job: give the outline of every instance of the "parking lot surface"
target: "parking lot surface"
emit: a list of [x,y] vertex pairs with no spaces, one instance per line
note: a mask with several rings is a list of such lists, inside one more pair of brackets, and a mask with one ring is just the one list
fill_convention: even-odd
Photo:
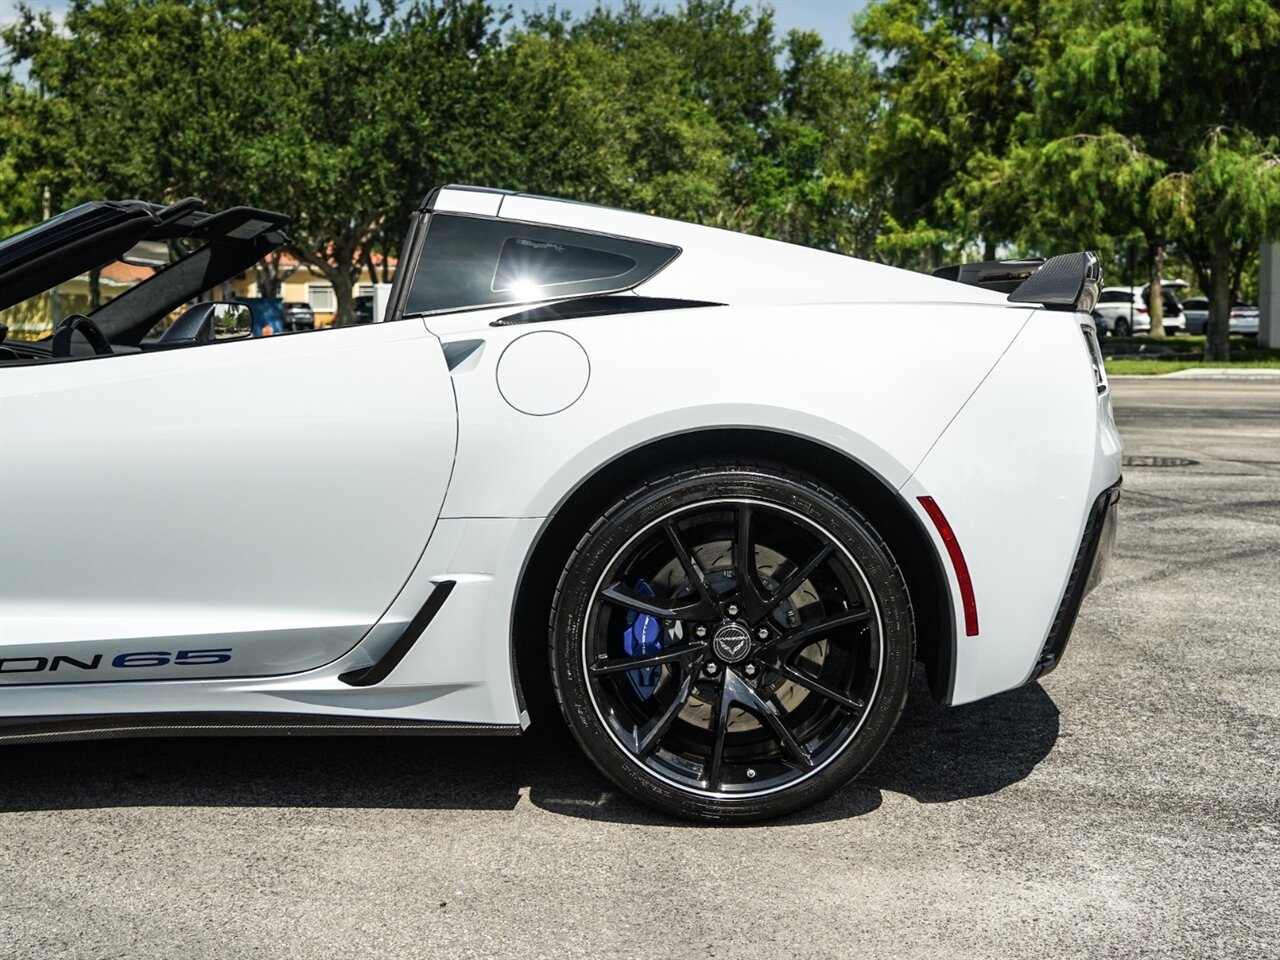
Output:
[[104,958],[635,957],[1276,957],[1280,924],[1280,386],[1269,383],[1127,381],[1114,384],[1116,414],[1131,457],[1198,461],[1180,466],[1127,466],[1117,556],[1108,580],[1088,598],[1061,668],[1039,683],[957,710],[935,706],[918,683],[894,739],[857,784],[805,814],[759,827],[705,828],[666,821],[611,790],[561,733],[545,731],[520,740],[306,739],[189,739],[42,745],[0,750],[0,957]]

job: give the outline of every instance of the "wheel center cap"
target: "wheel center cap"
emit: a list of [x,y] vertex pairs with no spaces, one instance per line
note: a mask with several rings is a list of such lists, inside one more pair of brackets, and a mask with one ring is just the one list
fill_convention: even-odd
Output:
[[729,623],[720,627],[713,636],[712,647],[716,657],[726,664],[735,664],[747,658],[752,646],[751,636],[744,625],[737,623]]

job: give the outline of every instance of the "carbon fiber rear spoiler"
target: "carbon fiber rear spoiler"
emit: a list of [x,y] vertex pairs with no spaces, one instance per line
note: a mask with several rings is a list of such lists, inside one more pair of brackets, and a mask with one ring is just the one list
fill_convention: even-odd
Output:
[[1093,252],[1084,251],[1056,256],[1046,260],[1039,258],[985,262],[946,266],[934,271],[933,276],[1007,293],[1010,302],[1038,304],[1049,309],[1090,312],[1097,301],[1102,285],[1102,274],[1099,260]]

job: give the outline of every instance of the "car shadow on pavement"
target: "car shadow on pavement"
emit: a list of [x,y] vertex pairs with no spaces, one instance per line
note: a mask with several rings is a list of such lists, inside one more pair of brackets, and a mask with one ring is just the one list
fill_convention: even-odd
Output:
[[[669,825],[674,822],[618,792],[587,762],[563,727],[550,725],[520,738],[299,737],[295,738],[176,738],[65,743],[0,748],[0,812],[154,806],[233,806],[511,810],[524,792],[541,810],[588,819]],[[937,706],[918,682],[894,736],[862,778],[832,798],[785,821],[797,823],[843,819],[875,811],[885,790],[907,794],[922,802],[942,802],[991,793],[1025,778],[1052,747],[1058,736],[1058,709],[1038,683],[979,703],[953,709]]]
[[[813,807],[774,822],[799,824],[846,819],[870,813],[880,806],[883,791],[905,794],[922,803],[946,802],[991,794],[1025,778],[1052,749],[1059,735],[1059,708],[1038,682],[973,704],[949,708],[933,702],[922,679],[917,679],[895,732],[876,759],[854,783]],[[548,810],[593,819],[672,824],[671,820],[637,803],[596,776],[536,779],[530,795],[532,802]],[[567,747],[574,747],[565,734]]]

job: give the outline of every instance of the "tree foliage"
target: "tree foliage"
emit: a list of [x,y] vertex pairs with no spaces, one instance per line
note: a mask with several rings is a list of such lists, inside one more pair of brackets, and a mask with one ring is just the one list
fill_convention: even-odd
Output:
[[1280,235],[1276,156],[1280,143],[1280,12],[1272,0],[878,0],[852,21],[853,52],[831,51],[811,32],[778,36],[770,7],[725,0],[690,0],[675,8],[616,2],[575,18],[551,6],[514,24],[507,9],[479,0],[73,0],[61,24],[25,8],[0,34],[0,227],[18,226],[91,196],[201,197],[213,205],[246,203],[281,209],[293,217],[294,254],[329,278],[345,316],[358,270],[397,246],[409,213],[433,186],[447,182],[484,183],[649,211],[915,267],[969,257],[1093,247],[1112,259],[1137,245],[1158,282],[1166,254],[1190,265],[1215,304],[1213,351],[1225,351],[1225,303],[1244,284],[1259,238]]
[[889,187],[888,209],[880,245],[898,259],[916,250],[923,265],[936,267],[944,249],[980,242],[988,259],[994,257],[997,245],[1016,234],[1021,211],[1017,196],[1011,192],[1003,164],[1021,116],[1030,110],[1036,69],[1052,29],[1038,0],[883,0],[868,7],[855,26],[859,41],[886,61],[879,73],[884,115],[873,134],[871,158],[873,173]]
[[[1225,360],[1229,347],[1227,328],[1229,303],[1240,282],[1240,267],[1249,260],[1261,237],[1280,234],[1272,161],[1280,131],[1280,9],[1267,0],[1057,0],[1052,12],[1063,28],[1049,58],[1038,72],[1035,125],[1043,156],[1059,152],[1070,171],[1093,168],[1092,198],[1112,192],[1112,218],[1121,228],[1143,236],[1151,256],[1150,283],[1159,283],[1166,247],[1172,244],[1192,263],[1212,304],[1208,356]],[[1158,297],[1152,297],[1153,332],[1158,326]],[[1229,187],[1223,177],[1249,180]]]

